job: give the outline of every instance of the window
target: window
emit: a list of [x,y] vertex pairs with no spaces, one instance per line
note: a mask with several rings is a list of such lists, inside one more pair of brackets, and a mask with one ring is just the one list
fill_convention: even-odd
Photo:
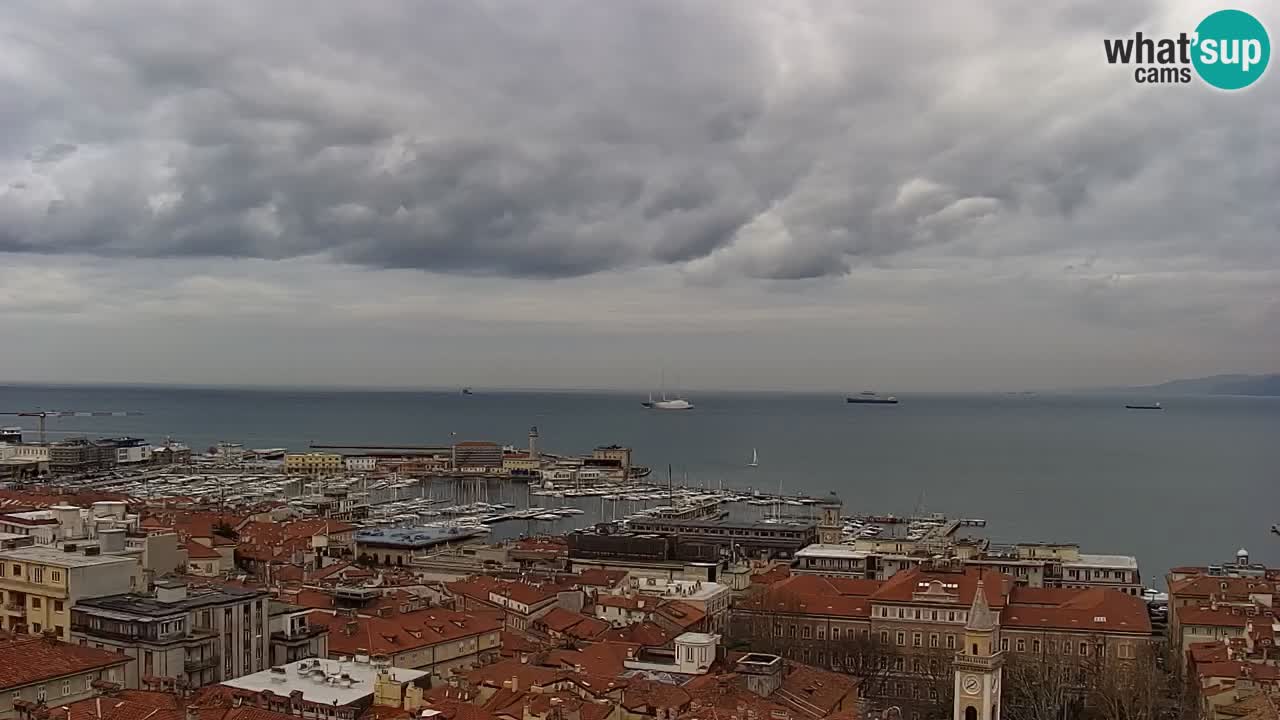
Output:
[[71,682],[69,679],[63,681],[62,686],[62,697],[66,697],[71,695]]
[[816,631],[816,639],[821,640],[825,640],[825,628],[820,626]]
[[797,630],[795,625],[790,625],[788,629],[788,633],[789,637],[794,638],[797,636]]
[[1088,655],[1088,643],[1083,641],[1079,643],[1079,650],[1082,657]]
[[912,638],[912,646],[917,648],[922,647],[922,634],[918,632],[914,632]]
[[880,636],[880,640],[882,644],[888,644],[889,640],[889,635],[888,631],[881,631]]
[[1002,651],[1008,651],[1009,647],[1009,643],[1008,638],[1002,638],[1000,643]]
[[929,699],[932,701],[938,701],[938,694],[936,688],[929,688]]
[[43,578],[44,568],[41,566],[35,566],[30,568],[30,581],[34,583],[43,583]]
[[899,647],[905,645],[905,632],[901,631],[896,632],[896,643]]
[[1057,653],[1057,645],[1056,641],[1050,640],[1047,644],[1047,651],[1050,653]]
[[912,668],[913,672],[918,673],[923,672],[923,666],[922,661],[918,658],[913,659]]
[[40,702],[44,702],[47,698],[47,693],[45,685],[38,685],[36,692],[36,699]]
[[956,617],[956,613],[953,611],[949,611],[948,614],[948,621],[951,622],[955,622]]
[[935,633],[931,633],[929,637],[929,648],[935,648],[939,647],[939,635]]
[[1032,641],[1032,648],[1033,652],[1037,654],[1041,652],[1041,641],[1037,639]]
[[40,609],[42,606],[42,599],[36,595],[31,598],[31,607],[34,609]]
[[773,627],[773,635],[780,637],[783,635],[783,626],[781,622],[775,621]]
[[831,639],[834,641],[840,639],[840,627],[833,627],[831,631]]
[[55,626],[55,631],[60,639],[64,634],[64,627],[60,625]]
[[1026,646],[1026,642],[1024,638],[1018,638],[1016,642],[1017,652],[1025,652]]
[[38,634],[42,632],[42,625],[39,623],[33,623],[32,627],[33,629],[33,634]]
[[62,612],[64,609],[64,602],[61,600],[54,600],[54,612]]
[[811,628],[808,624],[802,627],[802,637],[808,640],[811,636]]
[[898,608],[897,611],[897,617],[900,619],[905,619],[905,612],[903,608]]
[[946,637],[946,648],[953,650],[956,648],[956,640],[955,635],[948,634]]
[[12,567],[12,572],[13,576],[19,578],[22,576],[22,572],[21,565],[13,564]]
[[1070,641],[1063,641],[1063,650],[1064,654],[1068,655],[1072,654],[1072,646]]
[[933,610],[932,612],[931,610],[931,620],[936,621],[938,620],[938,612],[937,610]]
[[903,671],[905,667],[905,659],[902,657],[896,657],[894,660],[894,669],[897,671]]
[[54,570],[51,574],[51,581],[54,583],[59,583],[61,580],[61,575],[60,571]]
[[895,696],[900,697],[905,697],[905,691],[904,684],[898,681],[895,685]]

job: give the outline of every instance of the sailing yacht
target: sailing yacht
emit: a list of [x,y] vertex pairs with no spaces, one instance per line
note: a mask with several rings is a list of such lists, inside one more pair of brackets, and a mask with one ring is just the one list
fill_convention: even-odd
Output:
[[758,457],[757,452],[755,448],[753,448],[753,452],[751,462],[747,465],[750,467],[758,467],[759,463],[758,462]]
[[665,372],[662,379],[662,391],[660,400],[654,400],[652,393],[650,393],[648,401],[641,403],[644,407],[657,410],[686,410],[691,409],[695,406],[688,401],[678,396],[673,399],[668,399],[665,390]]

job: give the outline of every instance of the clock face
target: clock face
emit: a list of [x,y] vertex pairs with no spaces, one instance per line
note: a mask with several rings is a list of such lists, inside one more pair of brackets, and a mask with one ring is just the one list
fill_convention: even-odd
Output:
[[963,688],[966,693],[972,695],[978,694],[980,689],[980,681],[978,677],[970,675],[963,678]]

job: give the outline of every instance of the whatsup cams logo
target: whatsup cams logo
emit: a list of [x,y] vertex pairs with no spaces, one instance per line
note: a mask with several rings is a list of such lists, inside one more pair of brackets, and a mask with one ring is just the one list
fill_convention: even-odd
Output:
[[1261,22],[1247,12],[1230,9],[1216,12],[1203,19],[1192,33],[1181,33],[1176,37],[1152,38],[1139,31],[1131,38],[1104,39],[1104,48],[1108,63],[1115,65],[1134,65],[1133,77],[1136,83],[1155,84],[1186,84],[1192,82],[1193,73],[1210,86],[1223,90],[1237,90],[1250,86],[1262,76],[1268,66],[1270,51],[1269,36]]

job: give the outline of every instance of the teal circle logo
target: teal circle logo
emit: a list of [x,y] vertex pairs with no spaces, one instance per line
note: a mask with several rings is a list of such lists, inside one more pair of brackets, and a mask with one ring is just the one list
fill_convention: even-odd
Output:
[[1264,26],[1248,12],[1232,9],[1215,12],[1206,17],[1196,28],[1197,37],[1192,61],[1197,72],[1206,83],[1221,90],[1238,90],[1251,85],[1262,76],[1268,64],[1270,52],[1269,37]]

